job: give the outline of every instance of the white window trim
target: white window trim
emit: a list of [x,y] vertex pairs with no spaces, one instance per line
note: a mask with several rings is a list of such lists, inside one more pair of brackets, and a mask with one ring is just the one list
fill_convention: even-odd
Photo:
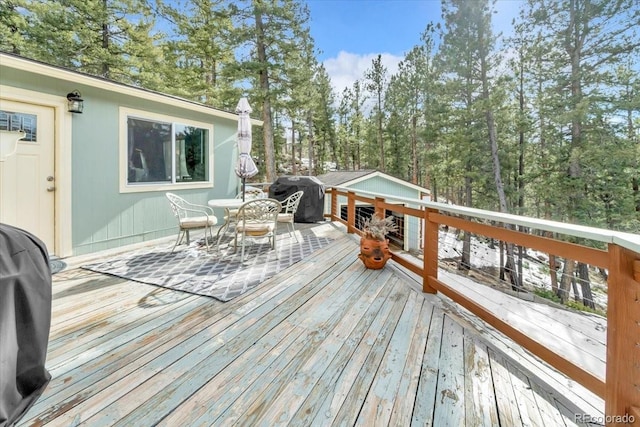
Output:
[[[214,134],[214,128],[212,124],[204,123],[173,116],[163,115],[125,107],[120,107],[119,112],[119,169],[120,193],[132,193],[166,191],[173,191],[181,189],[193,189],[212,188],[214,172],[213,168],[214,164],[213,148]],[[150,120],[192,126],[209,130],[209,139],[208,143],[209,149],[208,163],[209,177],[209,181],[170,183],[150,183],[130,185],[128,181],[128,118],[131,117],[146,120]]]

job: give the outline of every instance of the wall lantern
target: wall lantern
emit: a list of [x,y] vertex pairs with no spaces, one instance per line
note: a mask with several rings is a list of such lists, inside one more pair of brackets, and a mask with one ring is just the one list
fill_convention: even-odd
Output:
[[72,113],[83,113],[83,100],[79,91],[75,90],[67,94],[68,106],[68,111]]

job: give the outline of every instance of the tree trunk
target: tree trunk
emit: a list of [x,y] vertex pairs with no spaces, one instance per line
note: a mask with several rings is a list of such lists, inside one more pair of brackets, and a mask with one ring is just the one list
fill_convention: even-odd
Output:
[[[110,43],[110,35],[109,26],[107,22],[103,22],[101,32],[101,45],[105,52],[108,52]],[[110,78],[110,68],[109,64],[106,59],[103,59],[101,64],[102,72],[101,76],[105,78]],[[103,0],[103,9],[105,13],[105,20],[108,13],[108,4],[107,0]]]
[[292,175],[297,175],[297,168],[296,155],[295,144],[296,140],[295,135],[295,121],[292,121],[291,134],[291,159]]
[[264,27],[262,19],[262,12],[258,4],[259,1],[254,3],[254,9],[256,32],[256,49],[259,66],[259,79],[260,91],[263,95],[262,111],[263,129],[263,137],[266,173],[266,181],[271,182],[276,180],[275,155],[272,116],[272,108],[270,100],[270,86],[268,70],[268,64],[266,52],[266,45]]
[[583,263],[578,263],[578,279],[580,283],[581,287],[582,299],[582,304],[586,307],[590,308],[595,309],[595,305],[591,288],[588,265]]
[[[550,254],[549,257],[549,264],[551,284],[552,291],[556,294],[559,294],[559,290],[557,276],[557,269],[558,267],[555,256]],[[553,233],[548,233],[551,234]]]
[[458,265],[458,270],[471,270],[470,256],[471,250],[470,251],[471,241],[471,233],[467,231],[463,231],[463,246],[462,253],[460,261]]
[[565,261],[562,275],[558,292],[558,295],[562,304],[564,304],[568,301],[571,284],[574,275],[575,267],[575,261],[567,259]]
[[499,258],[499,277],[501,281],[505,281],[506,280],[505,275],[505,270],[504,265],[505,267],[504,250],[504,242],[500,240],[499,245],[499,251],[500,249]]
[[518,280],[519,280],[517,285],[521,288],[523,288],[523,265],[524,253],[524,249],[522,246],[518,246],[518,259],[517,266]]
[[576,276],[575,278],[575,274],[571,279],[571,283],[573,291],[574,297],[574,301],[579,302],[581,301],[580,294],[578,290]]
[[[470,257],[471,233],[464,230],[463,239],[463,249],[461,259],[457,269],[461,270],[468,270],[471,268]],[[471,207],[472,205],[472,179],[470,175],[472,168],[471,163],[472,162],[468,161],[466,167],[465,185],[464,189],[465,205]]]
[[418,181],[418,170],[417,147],[417,118],[415,113],[412,118],[411,141],[412,165],[412,183],[417,185]]
[[308,159],[309,163],[308,170],[308,176],[316,175],[319,169],[316,161],[316,157],[314,154],[315,143],[315,139],[312,113],[309,109],[307,116],[308,147]]
[[[498,142],[496,132],[496,126],[492,110],[487,110],[485,114],[489,131],[489,142],[491,146],[491,158],[493,162],[493,176],[496,186],[496,190],[498,194],[498,199],[500,203],[500,212],[508,213],[507,200],[504,190],[504,185],[501,174],[500,159],[498,156]],[[515,290],[522,290],[522,284],[516,268],[516,264],[513,243],[507,243],[507,267],[509,275],[511,278],[511,283]],[[487,83],[486,81],[487,77],[483,74],[483,86],[486,92],[485,96],[488,103],[489,94],[486,88]],[[506,225],[506,228],[513,230],[513,225]]]
[[[508,206],[501,174],[501,167],[498,152],[497,134],[494,116],[489,104],[490,100],[485,56],[481,55],[482,95],[486,103],[487,107],[485,111],[485,116],[488,128],[489,139],[494,176],[494,180],[499,200],[500,211],[505,213],[509,212]],[[506,243],[507,257],[507,264],[508,272],[511,278],[512,285],[518,290],[522,290],[522,284],[516,269],[514,250],[514,245],[510,243]],[[515,229],[514,225],[505,225],[509,229]]]

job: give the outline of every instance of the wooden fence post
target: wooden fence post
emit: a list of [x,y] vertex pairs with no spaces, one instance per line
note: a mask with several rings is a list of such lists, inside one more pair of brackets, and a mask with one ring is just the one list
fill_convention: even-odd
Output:
[[382,204],[385,200],[386,199],[379,197],[375,197],[374,206],[374,215],[379,216],[377,217],[385,218],[385,209],[382,207],[381,202]]
[[330,191],[331,197],[330,217],[331,221],[335,221],[339,218],[338,209],[338,197],[339,197],[336,190],[335,189],[331,189]]
[[429,215],[430,212],[437,213],[437,210],[429,209],[424,209],[424,238],[423,261],[423,292],[428,293],[436,293],[436,289],[429,284],[429,277],[438,278],[438,234],[439,224],[430,220]]
[[640,254],[634,252],[614,244],[610,244],[608,249],[610,260],[609,265],[607,319],[607,349],[605,403],[606,426],[611,426],[625,424],[624,420],[633,426],[640,426],[640,283],[634,269],[640,262]]
[[347,233],[354,233],[355,229],[355,219],[356,215],[355,202],[355,194],[352,190],[348,192],[347,209]]

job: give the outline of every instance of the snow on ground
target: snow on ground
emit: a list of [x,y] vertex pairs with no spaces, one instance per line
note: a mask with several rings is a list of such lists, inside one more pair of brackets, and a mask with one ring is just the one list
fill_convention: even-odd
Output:
[[[549,273],[548,255],[531,249],[527,249],[523,264],[523,282],[526,289],[531,290],[538,289],[551,290],[551,279]],[[490,268],[498,270],[500,266],[500,249],[498,243],[493,248],[485,241],[478,240],[475,236],[471,237],[471,263],[474,268],[486,270]],[[458,260],[462,254],[463,241],[459,239],[456,231],[439,231],[439,259],[453,259]],[[590,272],[592,283],[592,292],[596,306],[605,307],[607,303],[606,288],[605,284],[594,283],[594,273]],[[573,290],[570,295],[573,299]]]

